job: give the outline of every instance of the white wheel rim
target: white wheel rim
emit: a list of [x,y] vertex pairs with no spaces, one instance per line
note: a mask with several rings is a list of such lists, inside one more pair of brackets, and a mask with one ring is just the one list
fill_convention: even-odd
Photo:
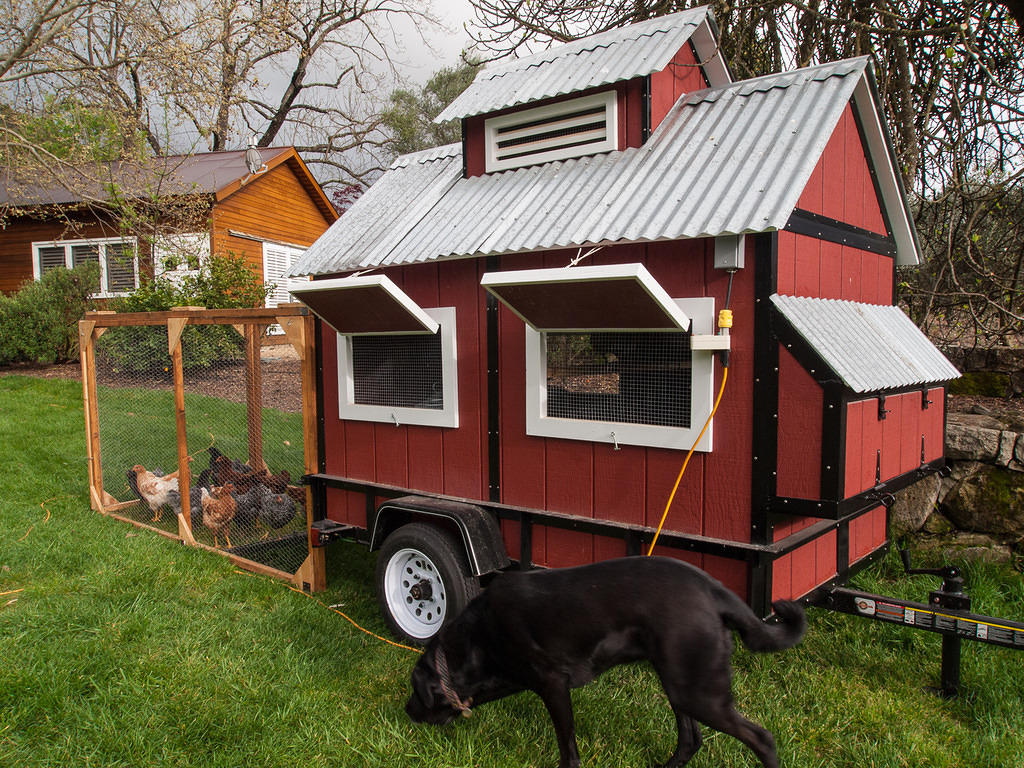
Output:
[[[431,559],[418,550],[406,548],[396,552],[388,561],[384,577],[384,589],[389,612],[401,629],[413,638],[427,639],[436,633],[445,617],[447,604],[445,587],[436,566]],[[416,596],[414,587],[430,584],[430,597]]]

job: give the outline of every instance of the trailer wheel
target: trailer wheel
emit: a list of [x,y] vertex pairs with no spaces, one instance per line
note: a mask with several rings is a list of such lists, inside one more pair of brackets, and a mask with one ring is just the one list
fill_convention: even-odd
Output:
[[396,635],[413,642],[424,643],[439,631],[443,623],[459,614],[479,591],[478,581],[470,574],[461,549],[450,535],[434,526],[421,523],[408,523],[389,535],[380,549],[376,567],[377,598],[385,621]]

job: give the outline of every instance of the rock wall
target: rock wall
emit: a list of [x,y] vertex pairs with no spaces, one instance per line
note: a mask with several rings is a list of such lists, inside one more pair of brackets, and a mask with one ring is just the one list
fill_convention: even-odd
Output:
[[948,413],[945,452],[951,471],[948,477],[930,476],[901,492],[891,510],[892,534],[894,538],[913,534],[916,545],[938,549],[948,558],[976,557],[1007,561],[1024,554],[1024,417],[1010,410],[1000,413],[978,406],[973,413]]

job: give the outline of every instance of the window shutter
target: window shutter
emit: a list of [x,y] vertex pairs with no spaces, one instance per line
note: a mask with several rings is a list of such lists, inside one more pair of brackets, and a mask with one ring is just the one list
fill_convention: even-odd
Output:
[[62,246],[39,247],[38,251],[40,266],[40,275],[45,274],[54,268],[66,266],[65,248]]
[[122,243],[108,243],[105,247],[105,254],[107,285],[108,293],[123,293],[133,291],[137,286],[137,278],[134,248],[130,245]]

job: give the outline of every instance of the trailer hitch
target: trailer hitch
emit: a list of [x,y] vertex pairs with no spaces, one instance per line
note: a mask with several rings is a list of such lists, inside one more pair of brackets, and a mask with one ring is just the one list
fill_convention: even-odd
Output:
[[965,580],[959,568],[950,564],[939,568],[912,568],[908,551],[902,548],[899,553],[907,575],[930,575],[943,579],[940,589],[930,592],[927,604],[914,602],[837,587],[825,590],[810,599],[811,604],[826,609],[942,634],[942,651],[939,688],[935,691],[946,698],[954,698],[959,694],[961,648],[962,640],[967,639],[1024,651],[1024,624],[1000,618],[970,613],[971,601],[965,590]]

